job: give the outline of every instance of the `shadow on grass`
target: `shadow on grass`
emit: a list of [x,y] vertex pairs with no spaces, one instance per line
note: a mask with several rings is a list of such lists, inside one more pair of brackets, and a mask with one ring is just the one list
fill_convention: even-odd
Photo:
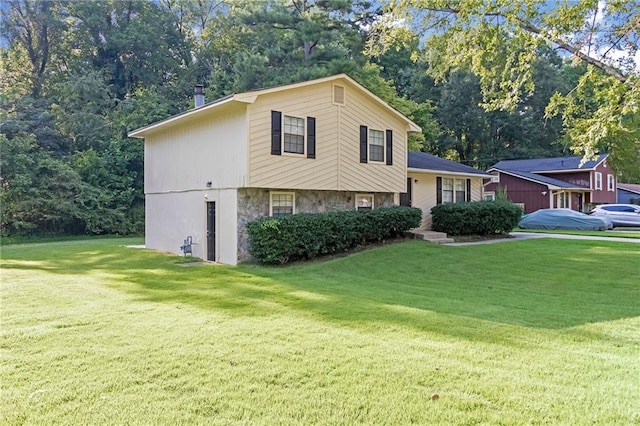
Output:
[[505,244],[467,247],[444,247],[415,241],[392,245],[325,262],[314,262],[286,268],[272,268],[244,265],[235,268],[218,265],[180,267],[176,257],[145,250],[124,248],[122,241],[61,243],[3,251],[2,268],[79,275],[104,274],[108,286],[131,294],[138,300],[160,303],[188,304],[202,309],[221,310],[231,316],[266,316],[291,311],[348,326],[380,324],[410,327],[420,330],[432,330],[469,339],[495,340],[489,326],[514,325],[535,328],[561,329],[588,323],[615,320],[640,315],[640,287],[637,282],[638,245],[625,243],[536,239]]

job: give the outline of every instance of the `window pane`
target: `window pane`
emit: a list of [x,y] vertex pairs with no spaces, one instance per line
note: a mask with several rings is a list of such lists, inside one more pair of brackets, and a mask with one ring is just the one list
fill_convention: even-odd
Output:
[[373,197],[372,195],[370,196],[357,196],[356,201],[356,206],[358,210],[367,210],[372,209],[373,205]]
[[272,216],[278,216],[289,215],[293,214],[293,194],[272,194]]
[[454,203],[454,180],[450,178],[442,178],[442,203]]
[[284,119],[284,152],[300,154],[304,154],[304,119],[300,118],[287,116],[285,114]]
[[384,161],[384,135],[382,131],[376,130],[369,130],[369,153],[370,161]]

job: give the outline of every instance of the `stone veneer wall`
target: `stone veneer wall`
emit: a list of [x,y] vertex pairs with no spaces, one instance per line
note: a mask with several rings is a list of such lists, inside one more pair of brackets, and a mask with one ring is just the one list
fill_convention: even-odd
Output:
[[[246,224],[260,217],[269,215],[270,190],[258,188],[239,188],[238,193],[238,220],[237,224],[238,244],[238,262],[245,262],[253,260],[249,252],[248,234],[246,230]],[[295,192],[295,213],[318,213],[345,210],[355,210],[355,196],[361,192],[332,191],[288,190],[277,190],[281,192]],[[374,193],[374,208],[394,205],[394,193]]]

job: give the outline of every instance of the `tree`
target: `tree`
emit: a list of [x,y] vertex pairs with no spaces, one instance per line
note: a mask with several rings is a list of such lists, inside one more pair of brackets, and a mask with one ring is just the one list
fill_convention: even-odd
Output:
[[[637,167],[637,158],[625,158],[623,153],[634,152],[639,139],[631,137],[637,130],[637,120],[632,119],[640,110],[640,79],[638,68],[633,59],[639,47],[640,2],[636,0],[598,2],[593,0],[551,3],[541,0],[520,0],[485,2],[462,0],[451,2],[444,0],[399,0],[393,2],[390,9],[396,18],[395,22],[409,21],[422,30],[431,54],[429,72],[438,80],[443,80],[455,70],[470,70],[479,77],[483,96],[483,106],[488,110],[513,110],[522,99],[534,92],[533,67],[542,45],[547,45],[565,52],[584,64],[586,70],[574,90],[554,96],[547,111],[548,115],[562,113],[574,150],[590,157],[601,151],[608,151],[619,170]],[[384,34],[393,33],[398,26],[388,26]],[[579,108],[586,102],[592,104],[590,109]],[[584,97],[589,91],[597,102]]]

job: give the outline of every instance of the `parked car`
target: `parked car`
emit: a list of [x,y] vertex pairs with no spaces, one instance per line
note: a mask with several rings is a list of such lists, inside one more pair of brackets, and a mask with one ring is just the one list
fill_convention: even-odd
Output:
[[569,209],[557,208],[559,209],[541,209],[527,215],[519,222],[518,227],[524,229],[564,230],[605,230],[613,228],[613,224],[607,217],[601,216],[592,216]]
[[589,214],[593,216],[606,217],[610,219],[614,226],[631,226],[640,227],[640,206],[631,204],[607,204],[603,205],[600,205],[591,210]]

